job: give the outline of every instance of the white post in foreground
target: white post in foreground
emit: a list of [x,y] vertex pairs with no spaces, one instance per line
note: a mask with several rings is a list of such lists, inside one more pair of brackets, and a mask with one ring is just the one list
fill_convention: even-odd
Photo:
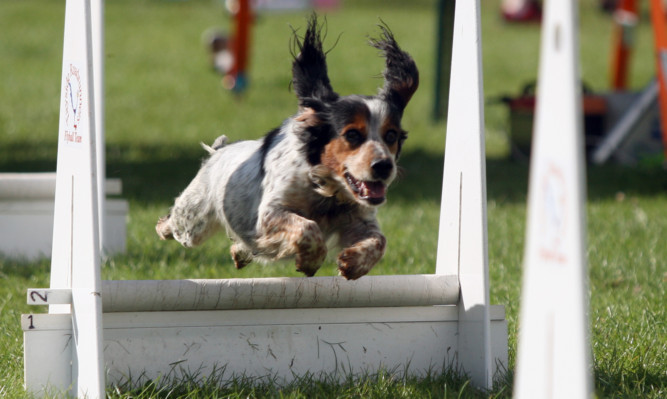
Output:
[[488,389],[492,388],[493,370],[489,321],[489,288],[486,207],[486,184],[483,93],[480,16],[479,1],[457,1],[455,12],[447,131],[436,274],[458,275],[460,284],[458,348],[458,364],[471,378],[475,386]]
[[103,248],[106,242],[105,237],[106,219],[107,215],[106,208],[106,177],[105,136],[105,117],[104,100],[105,96],[104,81],[104,0],[91,0],[92,46],[94,85],[94,103],[97,169],[97,192],[99,232],[99,241],[102,255],[110,248]]
[[73,337],[73,364],[48,364],[42,365],[55,371],[71,367],[75,383],[71,391],[78,396],[90,398],[104,397],[104,373],[102,353],[102,313],[100,263],[100,249],[97,194],[94,77],[93,71],[91,7],[90,0],[68,0],[66,4],[61,101],[58,143],[58,152],[51,279],[51,289],[71,289],[72,305],[51,305],[50,313],[71,313]]
[[516,384],[514,394],[515,398],[588,398],[592,392],[590,373],[590,347],[588,339],[585,244],[585,174],[578,50],[577,2],[573,0],[546,1],[542,32],[537,104],[530,169],[527,230],[520,318]]

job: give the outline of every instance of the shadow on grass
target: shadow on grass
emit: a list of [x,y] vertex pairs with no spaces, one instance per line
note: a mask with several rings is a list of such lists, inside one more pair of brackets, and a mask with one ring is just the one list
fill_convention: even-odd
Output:
[[27,280],[36,275],[42,276],[43,275],[48,275],[50,268],[50,259],[45,259],[33,260],[9,258],[2,255],[0,255],[0,279],[4,279],[8,276],[17,277]]
[[[206,154],[198,145],[187,146],[152,144],[108,144],[107,149],[107,176],[121,178],[123,185],[123,197],[141,203],[170,202],[181,192],[195,175]],[[667,194],[667,173],[659,167],[632,168],[615,165],[589,166],[587,173],[588,199],[594,201],[612,198],[620,191],[627,195],[650,196]],[[439,202],[442,188],[443,155],[419,149],[405,148],[399,163],[403,170],[390,190],[391,200],[408,203],[421,200]],[[510,159],[488,158],[486,167],[488,200],[503,203],[521,203],[527,201],[528,163],[516,162]],[[56,167],[56,143],[39,144],[27,141],[6,143],[0,150],[0,172],[21,172],[54,171]]]

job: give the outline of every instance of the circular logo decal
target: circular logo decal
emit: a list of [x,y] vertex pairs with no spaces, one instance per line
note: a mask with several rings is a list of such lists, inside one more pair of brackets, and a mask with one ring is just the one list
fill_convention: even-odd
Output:
[[83,110],[83,92],[81,80],[80,70],[70,63],[70,67],[65,79],[65,83],[63,92],[64,98],[65,142],[81,143],[82,138],[79,134],[79,127]]
[[561,169],[552,163],[542,177],[541,185],[542,207],[540,215],[540,230],[541,235],[540,244],[540,254],[544,259],[562,263],[567,259],[563,247],[563,240],[565,233],[566,226],[568,221],[566,187],[564,176]]

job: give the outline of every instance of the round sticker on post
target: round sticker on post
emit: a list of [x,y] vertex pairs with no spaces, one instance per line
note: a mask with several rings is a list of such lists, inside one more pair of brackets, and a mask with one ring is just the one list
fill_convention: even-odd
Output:
[[64,138],[65,142],[79,144],[82,142],[82,137],[80,134],[80,127],[84,104],[83,97],[83,88],[80,69],[70,62],[65,79],[63,91],[64,101],[63,117],[64,121]]
[[561,264],[565,263],[567,258],[563,249],[565,232],[568,217],[567,212],[567,199],[565,183],[563,172],[557,165],[550,163],[542,177],[541,186],[541,194],[542,196],[540,218],[541,235],[540,244],[540,256],[546,261]]

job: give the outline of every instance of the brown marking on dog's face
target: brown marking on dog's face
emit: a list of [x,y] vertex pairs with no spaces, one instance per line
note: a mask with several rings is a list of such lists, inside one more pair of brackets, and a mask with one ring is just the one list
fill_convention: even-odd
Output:
[[362,145],[366,140],[366,120],[362,115],[356,114],[353,121],[343,127],[336,137],[325,146],[322,158],[322,163],[342,177],[344,174],[346,161],[352,158],[357,158],[362,149]]
[[352,120],[343,127],[339,135],[345,139],[351,149],[358,147],[361,144],[366,141],[368,134],[368,123],[367,116],[362,112],[358,112],[352,115]]

